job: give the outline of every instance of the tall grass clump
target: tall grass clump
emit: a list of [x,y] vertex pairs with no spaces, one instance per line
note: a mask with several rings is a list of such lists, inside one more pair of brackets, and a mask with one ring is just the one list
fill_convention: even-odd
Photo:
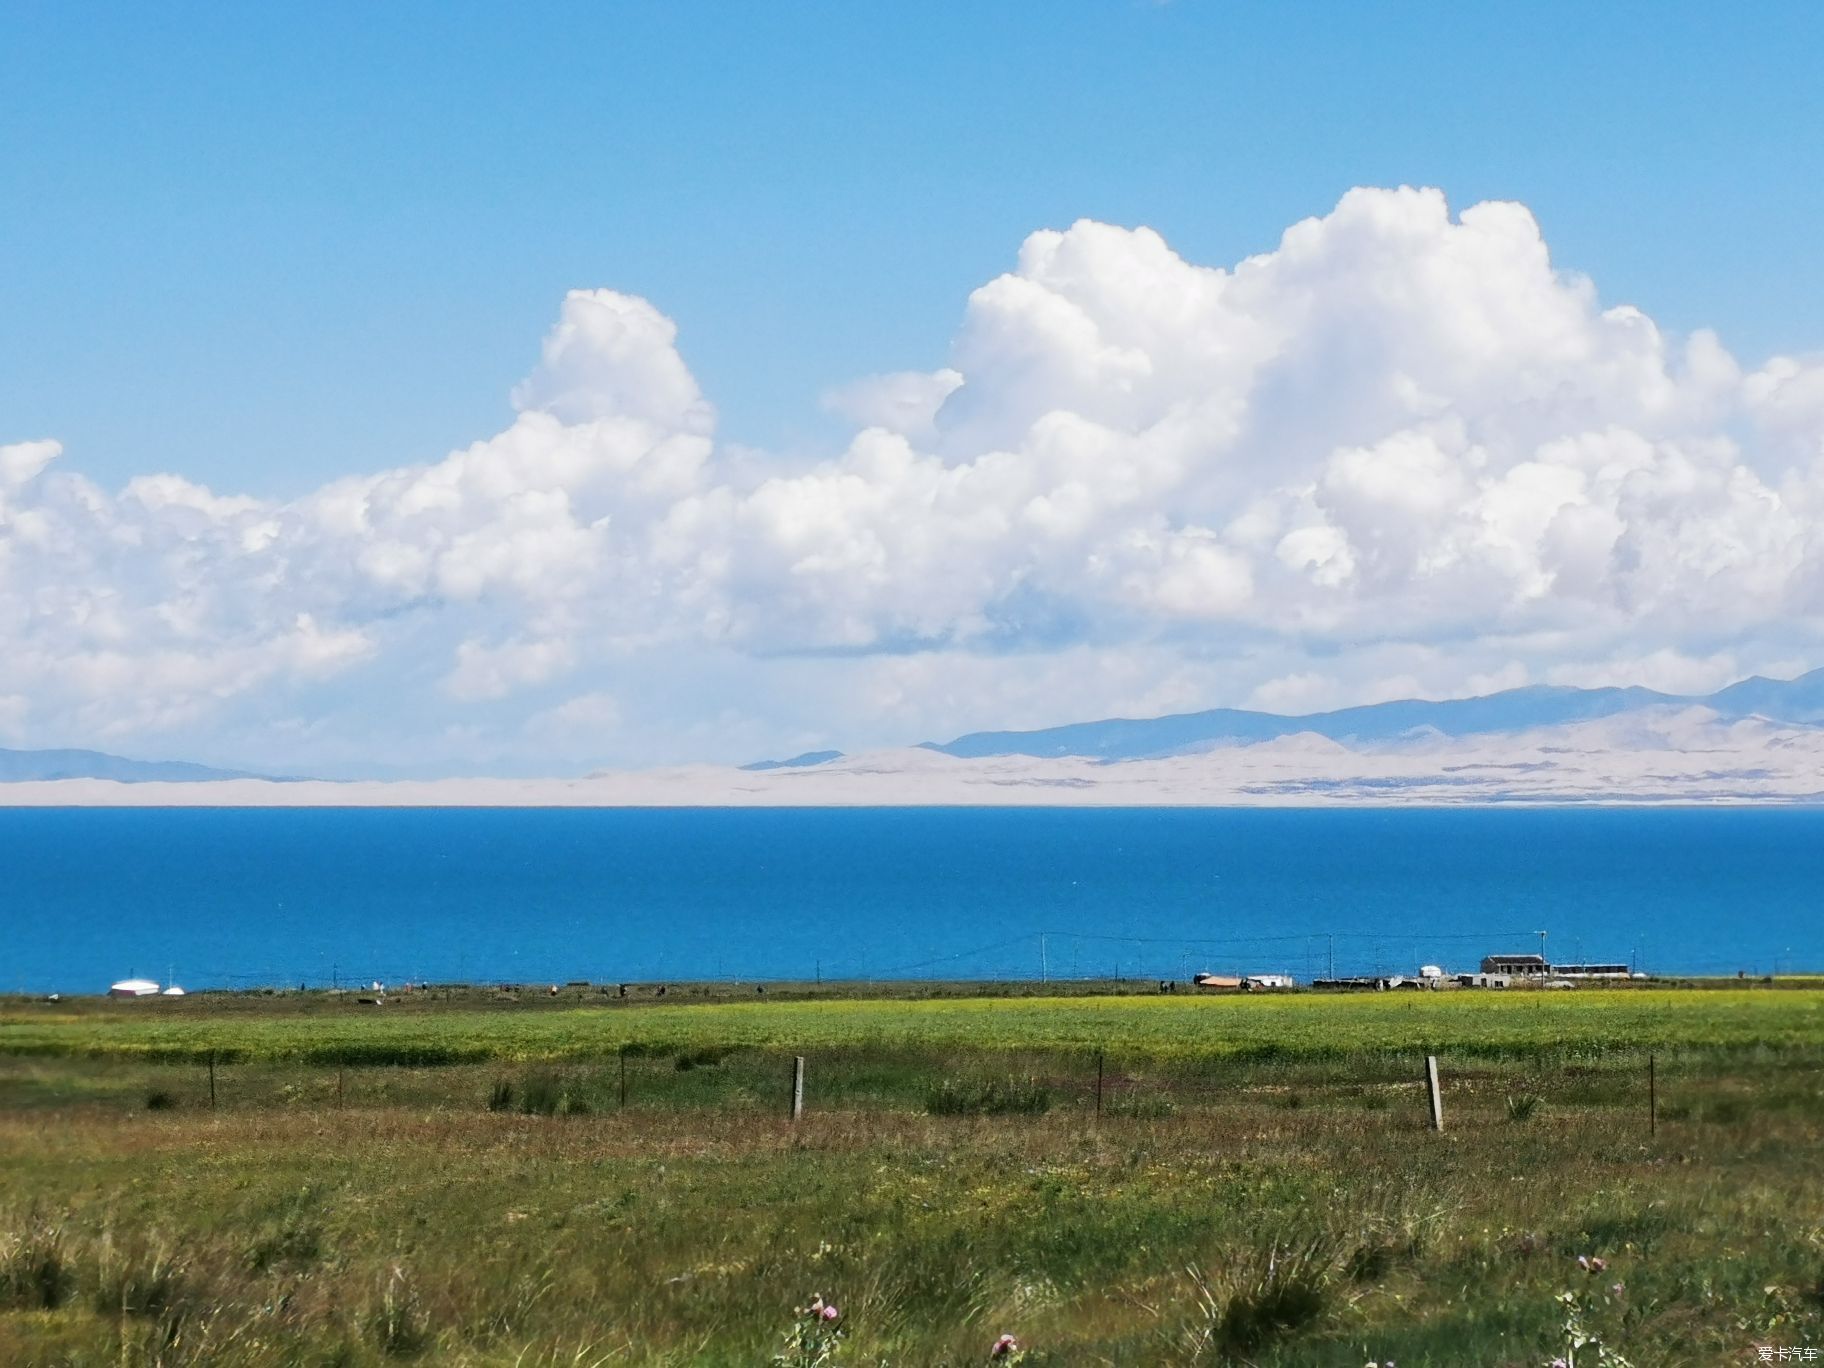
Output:
[[162,1238],[138,1247],[122,1247],[111,1234],[104,1236],[97,1251],[97,1273],[93,1305],[100,1314],[159,1315],[177,1308],[186,1295],[188,1261]]
[[1506,1097],[1506,1117],[1511,1122],[1523,1122],[1533,1117],[1542,1099],[1536,1094],[1511,1094]]
[[1048,1087],[1034,1079],[968,1080],[945,1078],[927,1092],[925,1110],[931,1115],[1040,1115],[1050,1110],[1052,1098]]
[[1322,1232],[1291,1241],[1274,1240],[1258,1250],[1252,1259],[1214,1279],[1197,1268],[1188,1269],[1195,1295],[1195,1308],[1184,1339],[1190,1362],[1225,1364],[1255,1354],[1277,1339],[1288,1337],[1314,1325],[1332,1306],[1339,1269],[1339,1243],[1334,1233]]
[[369,1336],[381,1354],[390,1358],[411,1358],[422,1352],[427,1345],[429,1337],[418,1295],[405,1269],[395,1263],[383,1278],[379,1295],[371,1306],[367,1320]]
[[75,1277],[62,1225],[32,1214],[22,1228],[0,1234],[0,1306],[22,1309],[54,1309],[66,1303],[74,1291]]

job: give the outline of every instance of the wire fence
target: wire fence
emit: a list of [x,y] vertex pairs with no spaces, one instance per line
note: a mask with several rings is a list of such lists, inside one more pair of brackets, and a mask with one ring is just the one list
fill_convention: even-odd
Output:
[[[1601,1120],[1653,1134],[1664,1124],[1737,1124],[1778,1112],[1824,1116],[1824,1054],[1814,1050],[1604,1049],[1510,1056],[1392,1051],[1311,1058],[1209,1056],[1168,1059],[1097,1049],[935,1051],[871,1046],[816,1050],[705,1046],[660,1049],[633,1045],[602,1056],[536,1061],[493,1059],[428,1062],[408,1053],[378,1064],[371,1050],[324,1047],[307,1058],[248,1060],[223,1051],[167,1060],[58,1059],[48,1073],[81,1076],[84,1101],[129,1109],[226,1111],[396,1107],[487,1111],[560,1118],[702,1112],[802,1119],[914,1113],[935,1117],[1011,1117],[1041,1124],[1162,1122],[1176,1118],[1244,1118],[1257,1130],[1277,1124],[1432,1126],[1434,1096],[1444,1130]],[[4,1058],[0,1070],[18,1085],[47,1076],[43,1062]]]

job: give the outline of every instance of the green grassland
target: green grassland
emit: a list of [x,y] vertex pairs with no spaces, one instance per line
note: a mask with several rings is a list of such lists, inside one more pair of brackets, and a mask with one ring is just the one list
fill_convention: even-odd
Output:
[[[1598,1338],[1576,1361],[1661,1365],[1759,1362],[1757,1345],[1824,1347],[1824,994],[1798,989],[1268,996],[858,997],[746,1000],[676,988],[664,1001],[453,993],[365,1006],[324,995],[0,1006],[0,1364],[90,1364],[984,1364],[998,1334],[1018,1336],[1026,1364],[1543,1365],[1565,1353],[1573,1323]],[[819,1293],[842,1308],[839,1339],[821,1344],[794,1311]],[[1419,1056],[1441,1057],[1446,1130],[1428,1130]],[[785,1115],[791,1056],[807,1057],[806,1115]],[[1657,1124],[1648,1115],[1647,1052],[1654,1053]]]
[[887,999],[643,1001],[587,1006],[570,1002],[444,1001],[429,993],[365,1008],[323,995],[82,1004],[18,1004],[0,1009],[0,1054],[202,1059],[210,1052],[235,1059],[420,1063],[601,1058],[629,1045],[655,1049],[697,1048],[1103,1050],[1155,1058],[1331,1059],[1364,1052],[1446,1050],[1461,1056],[1495,1058],[1682,1047],[1804,1046],[1824,1043],[1824,994],[1799,990],[1618,988],[1552,992],[1403,992],[1336,995],[1310,993],[1199,997],[1190,995]]

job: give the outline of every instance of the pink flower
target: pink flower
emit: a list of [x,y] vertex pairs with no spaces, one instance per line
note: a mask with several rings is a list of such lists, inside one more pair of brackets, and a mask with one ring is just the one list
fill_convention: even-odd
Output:
[[1591,1266],[1591,1261],[1588,1255],[1578,1255],[1577,1262],[1582,1269],[1588,1271]]
[[995,1342],[990,1352],[989,1358],[1002,1358],[1019,1351],[1019,1345],[1017,1340],[1012,1334],[1002,1334]]
[[1561,1358],[1555,1358],[1549,1368],[1568,1368],[1567,1360]]
[[819,1314],[824,1321],[833,1321],[839,1318],[840,1314],[839,1310],[834,1304],[827,1304],[822,1307]]
[[1606,1270],[1606,1261],[1599,1257],[1590,1259],[1589,1268],[1594,1272],[1600,1272]]
[[1623,1282],[1616,1282],[1610,1289],[1612,1294],[1619,1297],[1624,1293],[1625,1289]]

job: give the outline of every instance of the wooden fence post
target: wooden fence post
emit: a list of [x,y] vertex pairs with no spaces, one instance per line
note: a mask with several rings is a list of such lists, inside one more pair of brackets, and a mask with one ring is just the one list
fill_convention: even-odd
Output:
[[210,1108],[215,1109],[216,1102],[215,1051],[211,1049],[208,1053],[208,1073]]
[[800,1120],[803,1110],[804,1077],[805,1071],[805,1056],[794,1056],[791,1078],[790,1118],[794,1123]]
[[1440,1087],[1436,1055],[1427,1055],[1426,1060],[1426,1080],[1428,1093],[1431,1128],[1435,1132],[1442,1132],[1443,1124]]
[[1657,1123],[1656,1070],[1656,1058],[1654,1053],[1650,1052],[1649,1057],[1649,1115],[1650,1135],[1656,1135]]

